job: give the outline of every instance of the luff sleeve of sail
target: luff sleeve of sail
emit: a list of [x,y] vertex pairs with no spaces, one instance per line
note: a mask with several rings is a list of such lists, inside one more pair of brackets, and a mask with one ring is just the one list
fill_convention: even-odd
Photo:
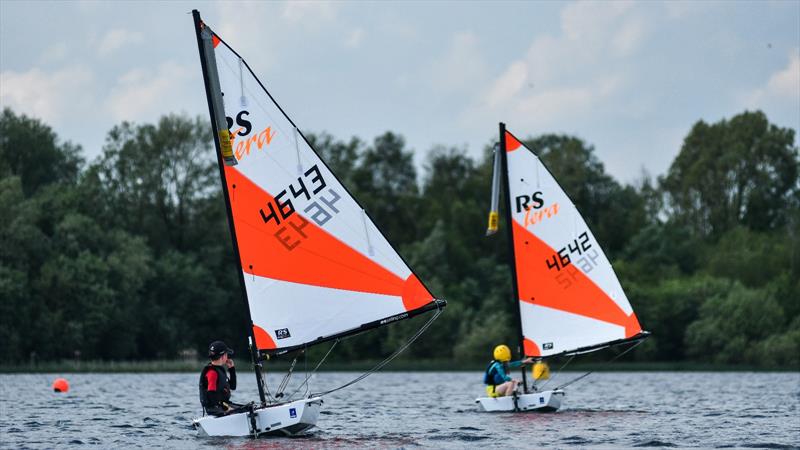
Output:
[[207,73],[210,90],[210,99],[215,113],[213,119],[223,159],[226,165],[236,165],[237,161],[233,154],[224,105],[222,98],[222,92],[220,88],[219,76],[216,61],[214,54],[215,41],[213,33],[207,25],[203,24],[201,29],[202,49],[207,62]]
[[486,232],[486,236],[493,235],[498,231],[499,223],[499,207],[500,185],[501,172],[502,168],[501,158],[499,145],[494,145],[492,187],[490,209],[488,219],[488,223]]

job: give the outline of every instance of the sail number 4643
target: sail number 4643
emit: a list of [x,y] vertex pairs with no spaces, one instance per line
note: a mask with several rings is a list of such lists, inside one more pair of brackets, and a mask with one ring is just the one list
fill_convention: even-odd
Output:
[[[342,197],[333,189],[328,187],[327,192],[320,194],[328,185],[316,164],[303,173],[303,177],[297,177],[297,182],[291,184],[275,196],[273,200],[268,202],[265,208],[259,210],[262,219],[265,224],[274,221],[275,225],[281,227],[273,234],[287,250],[294,250],[308,235],[302,230],[309,222],[303,217],[299,217],[299,223],[287,220],[296,212],[292,200],[304,197],[306,201],[314,200],[303,209],[304,213],[320,227],[325,225],[334,215],[339,213],[339,209],[335,205]],[[294,232],[287,228],[286,222]]]

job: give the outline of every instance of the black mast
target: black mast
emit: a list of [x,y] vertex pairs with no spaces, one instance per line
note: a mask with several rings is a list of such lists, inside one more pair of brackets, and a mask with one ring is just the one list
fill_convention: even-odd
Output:
[[259,356],[253,331],[253,323],[250,314],[249,305],[238,246],[229,197],[217,127],[215,121],[215,113],[212,101],[208,70],[208,63],[203,48],[201,29],[204,25],[197,10],[192,10],[201,65],[206,94],[215,146],[219,172],[223,190],[223,195],[225,202],[229,227],[238,273],[242,296],[246,309],[247,317],[249,324],[250,351],[255,371],[261,404],[266,405],[266,398],[261,369],[261,361]]
[[[507,237],[509,249],[510,265],[512,272],[512,288],[514,308],[516,315],[518,328],[519,340],[518,353],[524,358],[524,336],[522,331],[521,316],[519,304],[519,299],[517,273],[513,237],[512,220],[510,194],[510,185],[508,172],[507,153],[505,137],[506,132],[505,125],[502,121],[499,125],[499,132],[500,142],[498,150],[501,158],[501,169],[505,187],[504,192],[505,213],[506,219]],[[528,392],[526,372],[526,368],[522,364],[521,369],[524,391],[524,394]]]

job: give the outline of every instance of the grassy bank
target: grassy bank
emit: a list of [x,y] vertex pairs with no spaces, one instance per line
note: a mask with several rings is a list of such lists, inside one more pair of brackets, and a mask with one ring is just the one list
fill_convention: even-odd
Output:
[[[206,361],[180,360],[127,361],[85,361],[66,360],[8,365],[0,365],[0,373],[117,373],[196,372],[204,365]],[[689,362],[620,362],[609,365],[602,363],[575,363],[568,365],[566,371],[685,371],[689,372],[706,371],[772,371],[793,372],[800,371],[800,367],[764,367],[741,365],[724,365]],[[463,371],[480,372],[485,369],[485,362],[476,363],[442,360],[397,360],[384,367],[383,371]],[[319,371],[364,371],[373,367],[379,361],[358,361],[356,362],[330,362],[322,366]],[[289,368],[289,361],[266,361],[265,366],[269,372],[284,372]],[[238,367],[239,371],[250,371],[250,364],[240,360]],[[303,371],[303,362],[299,360],[294,370]],[[561,364],[553,363],[551,369],[556,371]],[[316,362],[309,361],[309,371]]]

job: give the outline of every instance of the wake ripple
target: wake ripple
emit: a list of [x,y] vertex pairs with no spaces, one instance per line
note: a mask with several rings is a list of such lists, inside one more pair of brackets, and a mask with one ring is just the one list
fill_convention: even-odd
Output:
[[676,447],[676,445],[672,443],[668,442],[664,442],[657,440],[651,440],[646,442],[634,444],[634,447]]

